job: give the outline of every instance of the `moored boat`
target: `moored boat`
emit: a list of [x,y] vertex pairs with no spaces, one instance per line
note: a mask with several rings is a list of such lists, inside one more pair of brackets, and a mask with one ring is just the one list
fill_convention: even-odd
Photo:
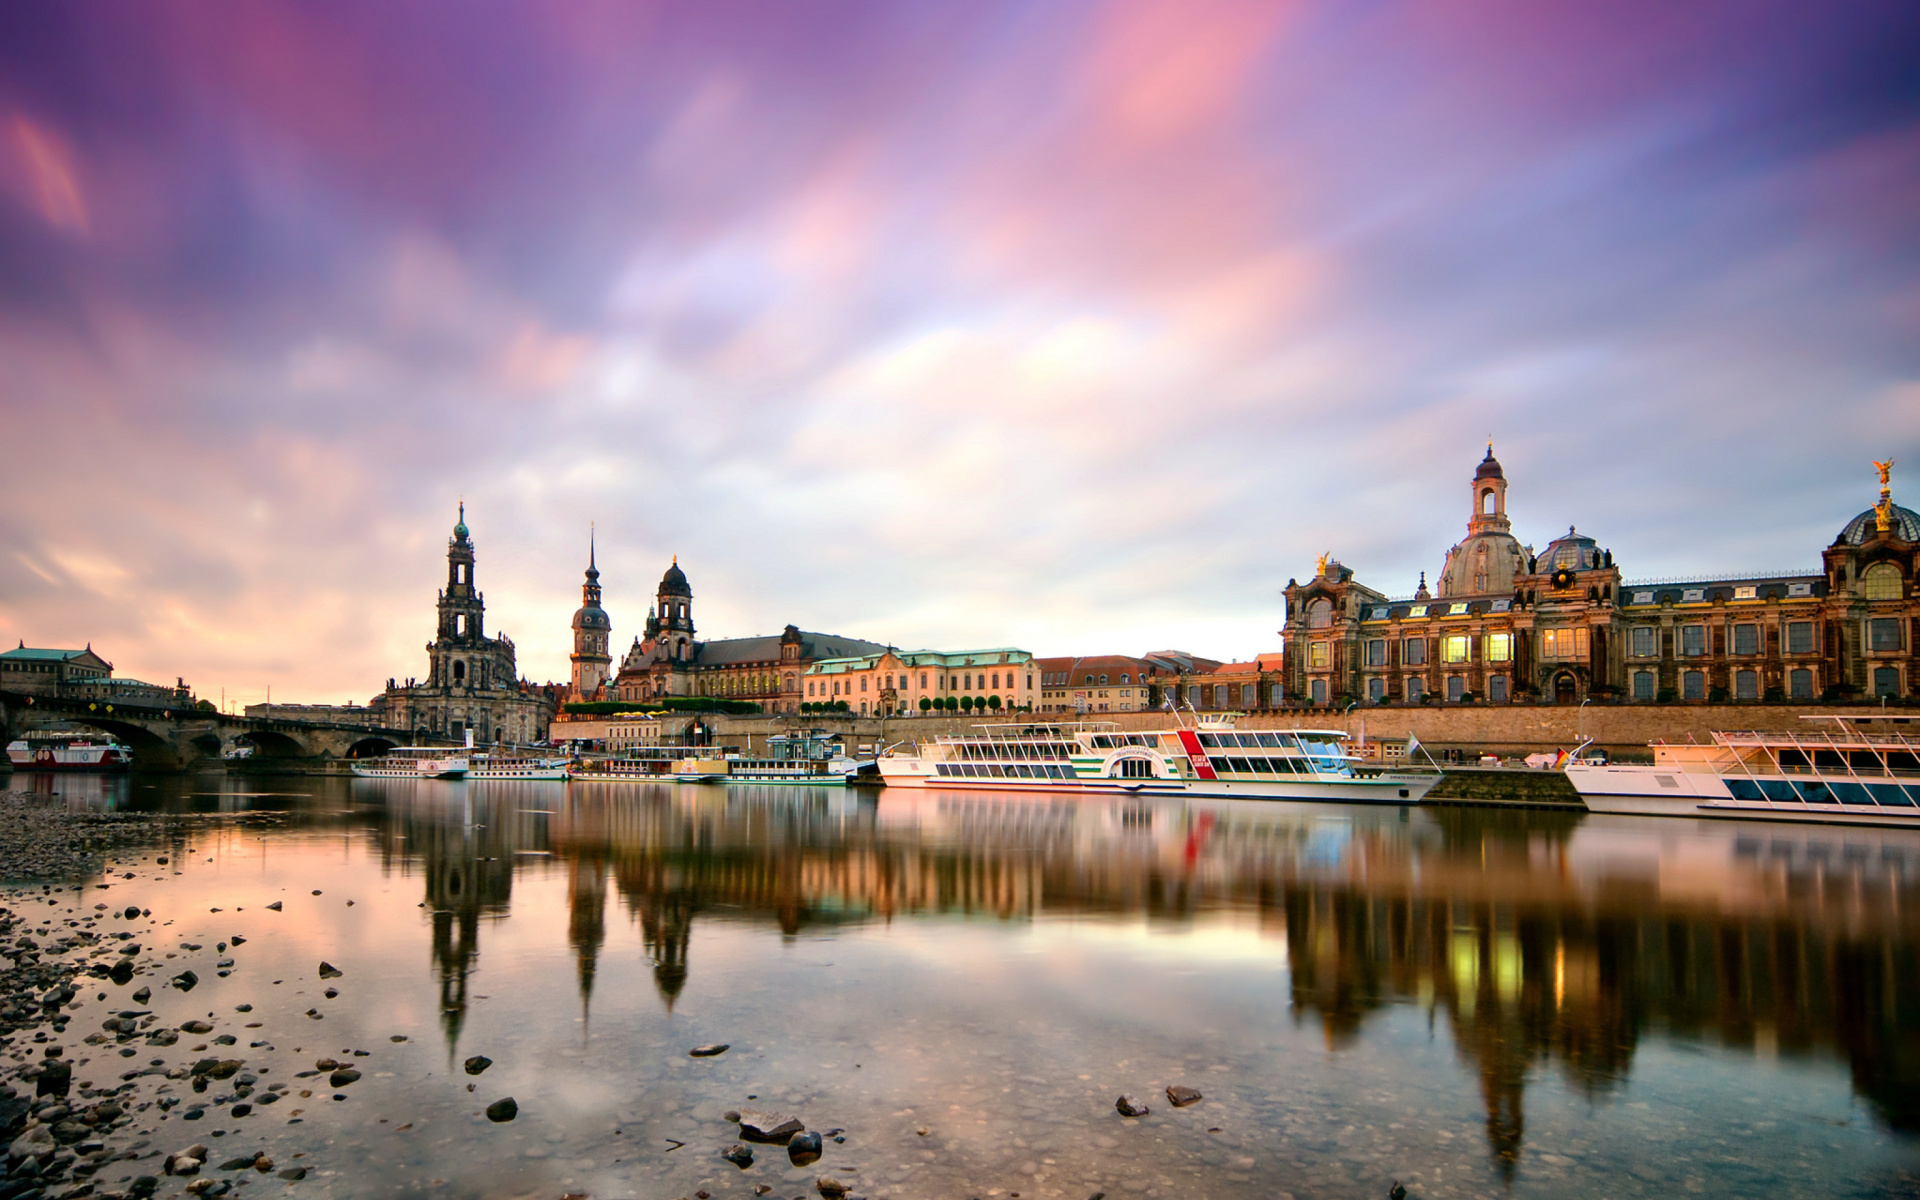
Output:
[[465,748],[449,747],[396,747],[377,757],[353,761],[352,771],[355,776],[368,778],[459,779],[467,777],[470,769],[469,753]]
[[10,743],[7,748],[7,758],[12,767],[23,772],[58,771],[117,772],[130,770],[133,760],[132,751],[109,736],[67,733],[30,733]]
[[1826,727],[1806,733],[1714,732],[1710,743],[1652,744],[1654,764],[1600,764],[1576,758],[1565,767],[1566,777],[1592,812],[1648,815],[1735,818],[1920,827],[1920,741],[1910,731],[1920,717],[1804,717]]
[[563,781],[570,777],[570,759],[559,755],[543,755],[508,749],[470,753],[465,779],[474,780],[532,780]]
[[1201,718],[1193,727],[1127,732],[1110,722],[1026,723],[981,726],[979,734],[945,736],[881,756],[878,768],[887,785],[1020,791],[1121,792],[1241,799],[1273,799],[1402,804],[1417,803],[1440,780],[1439,770],[1371,769],[1345,750],[1346,733],[1335,730],[1289,729],[1237,730],[1233,713]]
[[766,751],[759,755],[729,753],[721,756],[685,757],[676,764],[672,777],[679,782],[722,782],[730,784],[796,784],[818,786],[844,786],[854,776],[873,769],[874,763],[847,757],[842,742],[818,730],[810,732],[773,735],[766,740]]

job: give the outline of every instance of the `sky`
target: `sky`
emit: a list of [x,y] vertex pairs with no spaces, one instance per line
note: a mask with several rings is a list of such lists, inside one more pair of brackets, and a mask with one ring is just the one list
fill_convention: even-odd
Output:
[[1015,645],[1041,655],[1183,650],[1229,660],[1279,648],[1283,587],[1327,551],[1386,594],[1405,596],[1465,532],[1471,473],[1493,438],[1518,536],[1539,548],[1574,523],[1612,549],[1629,578],[1811,568],[1844,522],[1876,498],[1870,459],[1895,458],[1894,497],[1920,509],[1920,9],[1912,4],[1535,0],[755,3],[18,3],[0,6],[0,640],[97,649],[126,677],[187,681],[209,699],[364,702],[391,678],[423,674],[449,531],[464,500],[491,628],[512,636],[525,677],[563,680],[591,525],[617,647],[629,645],[674,554],[691,579],[702,636],[773,634],[787,623],[921,649]]

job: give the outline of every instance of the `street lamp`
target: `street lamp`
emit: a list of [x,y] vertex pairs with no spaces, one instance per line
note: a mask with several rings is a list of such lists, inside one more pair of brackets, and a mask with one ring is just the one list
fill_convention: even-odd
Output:
[[1591,703],[1591,697],[1582,700],[1577,710],[1576,731],[1578,739],[1584,740],[1583,723],[1584,713],[1584,709],[1587,704]]

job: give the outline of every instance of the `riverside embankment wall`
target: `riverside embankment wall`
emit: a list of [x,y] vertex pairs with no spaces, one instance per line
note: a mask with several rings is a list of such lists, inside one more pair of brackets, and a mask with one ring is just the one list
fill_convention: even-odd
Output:
[[[1411,734],[1432,749],[1516,755],[1570,748],[1588,735],[1615,757],[1641,757],[1652,740],[1709,742],[1713,731],[1815,732],[1823,723],[1801,719],[1805,716],[1882,716],[1881,708],[1778,704],[1714,705],[1496,706],[1438,705],[1357,709],[1346,715],[1319,713],[1254,714],[1240,718],[1239,727],[1256,729],[1301,727],[1343,729],[1357,740],[1404,739]],[[705,715],[721,744],[759,750],[768,734],[790,728],[822,728],[853,735],[860,743],[884,746],[946,734],[973,733],[982,719],[965,717],[850,718],[810,717],[729,717]],[[1090,715],[1125,729],[1163,728],[1172,714],[1153,712]],[[1025,719],[1037,721],[1074,718],[1031,713]],[[1898,708],[1884,715],[1904,715]]]

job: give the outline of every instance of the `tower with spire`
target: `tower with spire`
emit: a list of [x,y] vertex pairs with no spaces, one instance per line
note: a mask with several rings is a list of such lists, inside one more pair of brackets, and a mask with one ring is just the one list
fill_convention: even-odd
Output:
[[571,693],[575,700],[590,701],[599,698],[610,675],[611,658],[609,647],[611,626],[609,616],[601,606],[602,591],[597,568],[597,551],[594,534],[590,529],[590,555],[582,591],[582,605],[572,617],[574,649],[570,659],[572,668]]

